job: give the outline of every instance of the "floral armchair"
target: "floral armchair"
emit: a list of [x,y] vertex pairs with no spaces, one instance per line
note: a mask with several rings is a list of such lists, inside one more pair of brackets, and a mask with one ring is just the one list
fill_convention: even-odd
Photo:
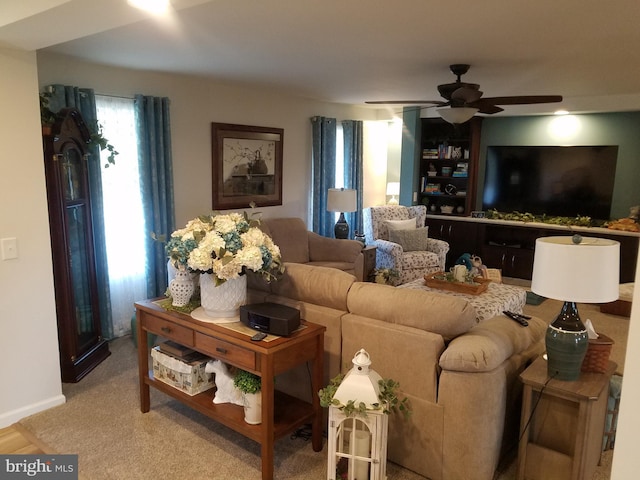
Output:
[[[367,244],[376,245],[376,269],[391,268],[397,270],[398,278],[394,279],[394,285],[406,283],[437,271],[443,271],[445,267],[446,255],[449,250],[449,243],[428,237],[425,225],[426,217],[426,207],[422,205],[409,207],[403,206],[385,206],[370,207],[363,210],[363,225]],[[407,221],[414,218],[415,222]]]

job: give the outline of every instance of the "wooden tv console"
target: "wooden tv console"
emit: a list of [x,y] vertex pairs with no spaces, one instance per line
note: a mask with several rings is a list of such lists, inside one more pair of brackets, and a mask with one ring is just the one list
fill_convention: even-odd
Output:
[[[312,446],[315,452],[322,450],[322,410],[318,395],[313,395],[311,404],[274,390],[274,376],[306,362],[312,362],[311,389],[317,393],[323,386],[324,326],[302,321],[303,328],[286,337],[281,337],[271,341],[252,342],[249,336],[215,324],[198,321],[185,314],[165,310],[152,300],[135,302],[137,321],[140,405],[143,414],[150,410],[150,386],[155,388],[243,435],[261,444],[262,480],[273,480],[274,463],[273,458],[275,440],[308,423],[312,424]],[[146,332],[153,333],[260,376],[262,380],[262,424],[250,425],[244,421],[243,407],[230,404],[213,404],[214,389],[192,396],[153,378],[153,373],[149,371],[149,353]]]
[[535,245],[536,238],[549,236],[568,235],[578,233],[586,237],[608,238],[620,242],[620,283],[634,282],[640,239],[640,234],[603,228],[573,227],[533,222],[529,223],[513,221],[484,219],[439,215],[427,215],[426,224],[429,228],[429,237],[447,241],[451,247],[447,257],[447,269],[464,253],[480,255],[485,266],[502,269],[502,276],[531,280]]

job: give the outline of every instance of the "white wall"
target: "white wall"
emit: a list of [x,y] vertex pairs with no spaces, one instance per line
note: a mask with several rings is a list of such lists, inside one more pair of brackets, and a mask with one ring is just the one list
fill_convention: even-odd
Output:
[[38,72],[40,86],[55,83],[94,88],[96,93],[132,96],[137,93],[169,97],[171,101],[172,141],[174,169],[176,220],[178,227],[197,215],[211,211],[211,122],[215,122],[284,128],[283,177],[283,206],[260,208],[265,217],[296,216],[308,220],[309,198],[309,186],[311,178],[311,117],[317,115],[335,117],[338,121],[346,119],[376,119],[377,110],[346,105],[325,103],[298,97],[292,97],[283,92],[245,88],[190,76],[160,74],[107,67],[76,61],[67,57],[40,53],[38,57]]
[[634,294],[631,313],[624,371],[621,402],[617,426],[616,442],[615,444],[611,480],[626,480],[637,477],[640,470],[640,458],[637,441],[640,430],[640,416],[637,411],[640,400],[640,257],[639,255],[636,271]]
[[47,207],[37,89],[36,54],[0,48],[0,103],[3,113],[0,120],[0,238],[17,238],[18,259],[0,261],[0,383],[2,391],[0,398],[0,428],[12,424],[21,418],[65,402],[61,387]]

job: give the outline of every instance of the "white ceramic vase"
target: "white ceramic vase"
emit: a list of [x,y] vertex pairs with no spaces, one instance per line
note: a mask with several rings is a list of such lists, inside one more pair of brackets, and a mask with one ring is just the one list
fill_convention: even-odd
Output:
[[172,306],[182,307],[188,304],[194,292],[194,286],[191,273],[186,270],[180,269],[176,269],[174,277],[170,282],[169,289],[172,299]]
[[234,279],[230,279],[218,286],[215,283],[215,277],[211,274],[200,274],[200,285],[201,305],[207,315],[214,318],[225,318],[238,316],[240,306],[246,304],[247,286],[247,282],[245,274]]
[[262,410],[261,393],[259,390],[258,392],[251,394],[247,393],[243,393],[244,409],[244,419],[246,423],[253,425],[260,424],[261,422],[261,414]]

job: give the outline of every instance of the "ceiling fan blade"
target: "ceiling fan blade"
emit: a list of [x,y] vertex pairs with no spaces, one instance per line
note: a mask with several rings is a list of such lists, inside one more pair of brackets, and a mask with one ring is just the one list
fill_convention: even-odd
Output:
[[563,101],[563,97],[559,95],[541,95],[537,96],[516,96],[494,97],[483,98],[475,102],[474,106],[483,105],[520,105],[527,104],[550,103],[555,103]]
[[483,93],[477,89],[465,87],[461,87],[452,92],[451,96],[451,100],[461,100],[465,102],[465,103],[474,102],[478,100],[482,97]]
[[493,114],[498,113],[502,111],[504,111],[504,109],[495,105],[485,105],[479,106],[476,101],[473,105],[474,107],[479,109],[479,113],[488,114]]
[[370,104],[374,105],[377,104],[381,105],[386,104],[394,105],[411,104],[417,104],[421,105],[428,104],[442,106],[449,104],[446,102],[441,101],[425,100],[389,100],[387,101],[365,101],[366,104]]

